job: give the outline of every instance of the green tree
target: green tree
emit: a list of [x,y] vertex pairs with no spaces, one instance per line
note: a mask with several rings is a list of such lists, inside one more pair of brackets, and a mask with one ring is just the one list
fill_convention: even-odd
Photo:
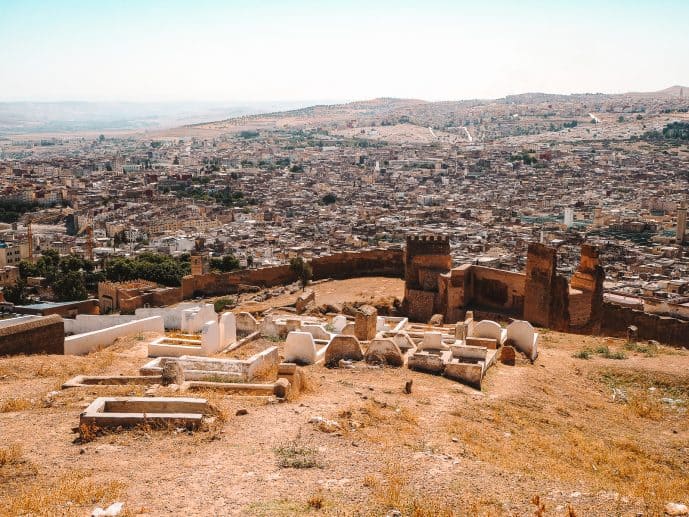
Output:
[[301,284],[303,291],[312,278],[313,274],[311,264],[303,259],[302,257],[297,257],[290,260],[290,268],[295,274],[299,280]]
[[235,270],[240,268],[240,264],[238,259],[234,255],[230,254],[224,256],[220,259],[215,258],[211,259],[210,263],[211,269],[223,272],[227,272]]
[[190,262],[166,255],[153,253],[144,253],[134,259],[116,258],[109,262],[105,269],[105,277],[111,281],[117,282],[140,279],[152,281],[167,286],[181,286],[181,279],[190,272]]
[[23,260],[18,264],[20,276],[23,280],[29,277],[36,277],[42,275],[37,265],[27,260]]
[[337,196],[333,193],[332,192],[325,194],[322,198],[322,202],[327,205],[334,204],[337,200]]
[[52,284],[53,291],[59,301],[73,301],[86,299],[88,295],[85,285],[83,275],[77,271],[70,271],[58,277],[58,279]]
[[26,284],[24,280],[19,280],[15,286],[7,286],[2,290],[5,300],[16,305],[20,305],[25,304],[27,300],[24,296],[24,291]]

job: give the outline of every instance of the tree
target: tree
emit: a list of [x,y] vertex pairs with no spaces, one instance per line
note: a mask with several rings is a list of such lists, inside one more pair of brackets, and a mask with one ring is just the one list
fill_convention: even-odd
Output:
[[21,305],[27,302],[24,296],[24,289],[26,286],[25,280],[19,280],[15,286],[5,286],[2,292],[6,301],[7,301],[16,305]]
[[337,196],[333,193],[332,192],[325,194],[322,198],[322,202],[327,205],[334,204],[337,200]]
[[87,299],[88,295],[82,274],[77,271],[70,271],[62,275],[53,283],[53,291],[59,301],[71,301]]
[[181,286],[181,278],[190,273],[190,262],[176,259],[167,255],[152,253],[144,253],[134,259],[116,258],[109,262],[105,269],[105,276],[109,281],[117,282],[140,279],[152,281],[167,286]]
[[220,259],[215,258],[211,259],[210,263],[211,269],[223,272],[227,272],[235,270],[240,268],[240,264],[238,259],[233,255],[229,254],[224,256]]
[[127,239],[125,230],[116,233],[113,238],[114,243],[114,247],[118,247],[122,244],[126,244],[128,243],[128,239]]
[[303,291],[306,286],[312,278],[312,268],[310,263],[305,261],[302,257],[297,257],[290,260],[290,268],[295,274],[299,280],[302,286]]
[[23,260],[18,264],[20,276],[23,280],[29,277],[36,277],[41,275],[40,271],[37,265],[27,260]]

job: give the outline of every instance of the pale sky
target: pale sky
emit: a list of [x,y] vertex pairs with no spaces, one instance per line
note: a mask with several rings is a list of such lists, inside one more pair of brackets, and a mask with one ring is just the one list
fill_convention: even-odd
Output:
[[383,1],[164,0],[0,0],[0,101],[212,101],[235,102],[328,99],[345,101],[385,96],[437,100],[491,98],[532,91],[556,93],[650,91],[678,84],[689,86],[689,0],[559,0]]

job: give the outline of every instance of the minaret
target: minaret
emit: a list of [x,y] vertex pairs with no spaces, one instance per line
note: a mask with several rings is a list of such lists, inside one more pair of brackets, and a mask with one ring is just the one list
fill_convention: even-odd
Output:
[[677,216],[677,224],[676,239],[678,244],[684,244],[686,240],[685,237],[687,226],[687,210],[686,203],[682,202],[678,207]]

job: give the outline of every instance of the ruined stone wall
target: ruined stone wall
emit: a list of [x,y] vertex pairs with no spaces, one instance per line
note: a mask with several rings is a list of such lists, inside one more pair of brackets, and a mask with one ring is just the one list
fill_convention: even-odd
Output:
[[404,257],[402,249],[375,249],[356,252],[344,252],[312,259],[311,263],[315,280],[330,278],[338,279],[369,276],[381,276],[403,278],[404,274]]
[[604,269],[599,264],[599,252],[597,247],[589,244],[583,244],[581,248],[581,257],[579,266],[572,278],[570,284],[570,298],[569,302],[570,328],[578,331],[596,332],[600,329],[603,299],[603,286],[605,278]]
[[174,288],[158,289],[147,294],[145,298],[145,303],[152,307],[162,307],[178,303],[182,301],[182,290],[180,286],[179,288]]
[[[402,277],[404,271],[402,250],[374,249],[357,252],[344,252],[322,257],[314,258],[311,262],[314,280],[329,278],[339,279],[372,276],[385,276]],[[237,293],[240,284],[267,287],[288,284],[298,280],[288,265],[242,270],[229,273],[210,273],[202,275],[184,277],[181,290],[183,299],[187,299],[202,295],[219,295]]]
[[627,326],[634,325],[638,328],[639,339],[653,339],[666,344],[689,348],[689,321],[646,313],[642,311],[610,303],[603,303],[602,307],[601,330],[602,334],[622,337],[626,335]]
[[126,292],[119,291],[119,311],[124,314],[132,314],[136,309],[144,307],[147,305],[151,307],[158,307],[170,305],[178,303],[182,301],[182,288],[160,288],[149,292],[145,292],[134,296],[125,296]]
[[557,249],[538,243],[531,243],[528,248],[527,259],[525,288],[523,318],[533,324],[557,330],[569,331],[569,284],[566,278],[557,275]]
[[556,250],[547,246],[537,243],[532,243],[528,245],[525,289],[524,312],[524,318],[533,324],[546,327],[550,327],[550,317],[552,289],[556,276]]
[[479,266],[471,266],[471,273],[473,280],[473,292],[469,303],[472,307],[491,310],[496,310],[521,317],[524,310],[524,304],[526,277],[525,273],[520,273]]
[[190,276],[184,277],[182,281],[182,295],[185,300],[198,296],[206,296],[230,294],[237,293],[240,284],[268,287],[295,282],[297,278],[287,265],[273,267],[243,270],[227,273],[216,273],[212,272],[204,275]]
[[63,354],[64,348],[64,323],[61,317],[57,315],[52,315],[26,322],[0,327],[0,355],[31,354],[45,353],[50,354]]

